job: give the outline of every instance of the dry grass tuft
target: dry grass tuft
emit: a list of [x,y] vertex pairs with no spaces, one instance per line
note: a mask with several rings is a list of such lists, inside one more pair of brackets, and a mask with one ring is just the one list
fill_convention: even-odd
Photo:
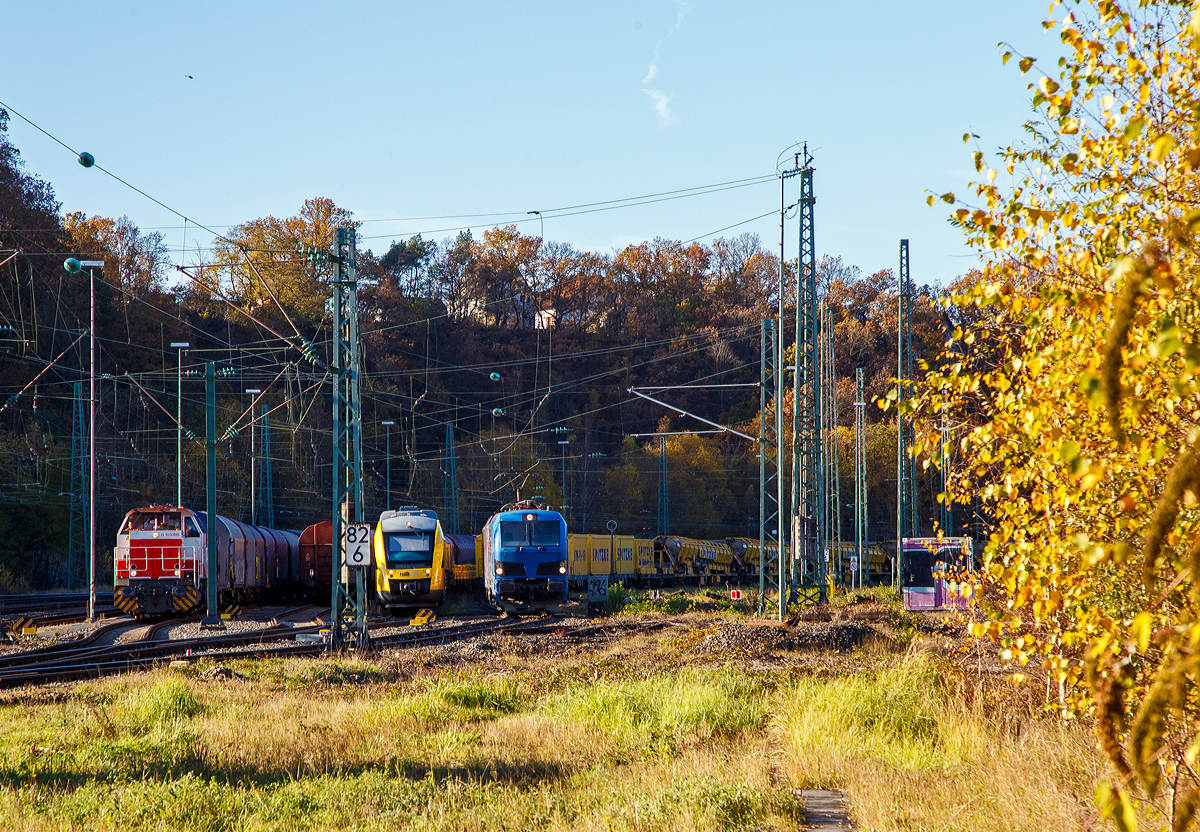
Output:
[[1020,832],[1098,828],[1100,824],[1092,798],[1096,782],[1105,772],[1088,727],[1027,711],[1005,721],[980,697],[968,697],[950,687],[932,659],[915,651],[871,673],[820,681],[801,681],[781,694],[781,715],[774,726],[782,744],[781,769],[796,786],[845,789],[857,822],[865,829],[910,830],[996,830]]

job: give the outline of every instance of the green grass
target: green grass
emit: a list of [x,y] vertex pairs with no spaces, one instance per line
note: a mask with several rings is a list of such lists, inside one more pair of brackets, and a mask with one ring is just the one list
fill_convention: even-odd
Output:
[[861,826],[872,829],[968,831],[983,829],[1011,832],[1100,828],[1092,798],[1096,783],[1107,774],[1088,726],[1049,717],[1009,682],[998,680],[992,687],[963,688],[962,678],[949,673],[926,655],[914,653],[871,673],[824,680],[803,680],[781,690],[775,728],[784,746],[783,769],[797,785],[845,789]]
[[846,590],[840,588],[831,594],[829,601],[831,606],[835,608],[853,606],[863,604],[878,604],[899,609],[900,600],[898,591],[890,585],[879,585]]
[[794,748],[837,756],[851,749],[856,757],[877,762],[901,772],[946,768],[984,751],[988,735],[981,723],[948,706],[940,694],[941,682],[933,661],[917,658],[895,664],[873,674],[862,674],[829,680],[800,682],[783,696],[797,707],[785,709],[783,723]]
[[[267,666],[259,679],[212,683],[197,674],[160,671],[80,685],[63,701],[18,702],[0,707],[0,827],[13,830],[72,829],[477,829],[776,829],[794,828],[799,811],[789,789],[771,780],[763,745],[769,688],[763,681],[733,671],[707,674],[689,671],[637,675],[613,662],[597,682],[576,673],[423,676],[381,684],[355,662],[333,669],[316,662]],[[368,682],[334,687],[329,680],[354,677]]]
[[685,591],[663,595],[656,599],[652,599],[648,591],[643,590],[630,594],[626,600],[618,609],[621,615],[633,615],[649,612],[676,615],[695,610],[695,599]]
[[652,738],[714,737],[731,738],[743,731],[763,727],[768,715],[768,693],[762,682],[729,670],[715,671],[685,670],[674,674],[638,680],[599,683],[579,687],[551,697],[543,706],[543,712],[554,718],[618,735],[640,734]]
[[826,785],[846,790],[860,828],[893,830],[1088,829],[1098,823],[1090,796],[1103,770],[1087,727],[1055,721],[1005,699],[1012,688],[967,689],[955,674],[919,653],[876,655],[872,671],[818,678],[785,671],[754,672],[720,663],[679,664],[680,638],[666,636],[637,655],[617,653],[566,661],[560,656],[535,657],[521,664],[439,673],[414,662],[280,660],[238,667],[241,680],[210,681],[195,669],[134,674],[77,685],[48,697],[12,695],[0,705],[0,828],[22,832],[56,829],[121,830],[475,830],[780,830],[797,828],[801,819],[794,788]]
[[607,601],[606,604],[609,614],[615,614],[620,612],[632,601],[633,597],[632,593],[624,586],[622,582],[618,582],[608,587]]

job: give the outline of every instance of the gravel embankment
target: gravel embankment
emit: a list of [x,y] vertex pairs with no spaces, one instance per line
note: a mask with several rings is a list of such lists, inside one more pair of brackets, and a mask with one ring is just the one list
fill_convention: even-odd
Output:
[[875,629],[857,622],[802,622],[791,628],[768,626],[748,626],[737,624],[724,625],[697,645],[696,650],[702,653],[763,653],[773,651],[836,650],[851,650],[881,636]]

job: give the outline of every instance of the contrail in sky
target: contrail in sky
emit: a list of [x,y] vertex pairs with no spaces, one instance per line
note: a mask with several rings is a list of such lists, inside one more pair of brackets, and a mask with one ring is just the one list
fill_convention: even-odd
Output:
[[669,104],[671,96],[660,90],[649,88],[645,86],[654,80],[658,74],[661,49],[665,42],[670,39],[681,26],[685,18],[694,8],[684,0],[674,0],[677,7],[677,17],[674,25],[663,38],[658,41],[646,75],[641,81],[643,87],[642,91],[653,101],[655,110],[661,122],[665,126],[675,123],[676,119],[670,109]]

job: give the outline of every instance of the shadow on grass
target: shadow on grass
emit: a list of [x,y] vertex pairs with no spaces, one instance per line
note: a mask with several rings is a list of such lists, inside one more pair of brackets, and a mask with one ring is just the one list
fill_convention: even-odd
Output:
[[514,787],[530,787],[560,782],[574,774],[580,767],[553,762],[533,761],[522,762],[483,760],[470,764],[450,766],[431,766],[412,761],[333,767],[321,770],[311,769],[266,771],[252,766],[215,766],[200,758],[183,758],[170,763],[152,763],[104,773],[89,773],[70,769],[60,758],[70,755],[46,753],[18,765],[0,767],[0,788],[16,789],[32,786],[65,790],[72,790],[94,783],[117,783],[139,780],[173,781],[189,775],[207,781],[229,786],[240,785],[273,786],[307,778],[324,776],[357,777],[369,773],[382,773],[416,782],[430,779],[437,784],[452,782],[476,785],[496,784]]

